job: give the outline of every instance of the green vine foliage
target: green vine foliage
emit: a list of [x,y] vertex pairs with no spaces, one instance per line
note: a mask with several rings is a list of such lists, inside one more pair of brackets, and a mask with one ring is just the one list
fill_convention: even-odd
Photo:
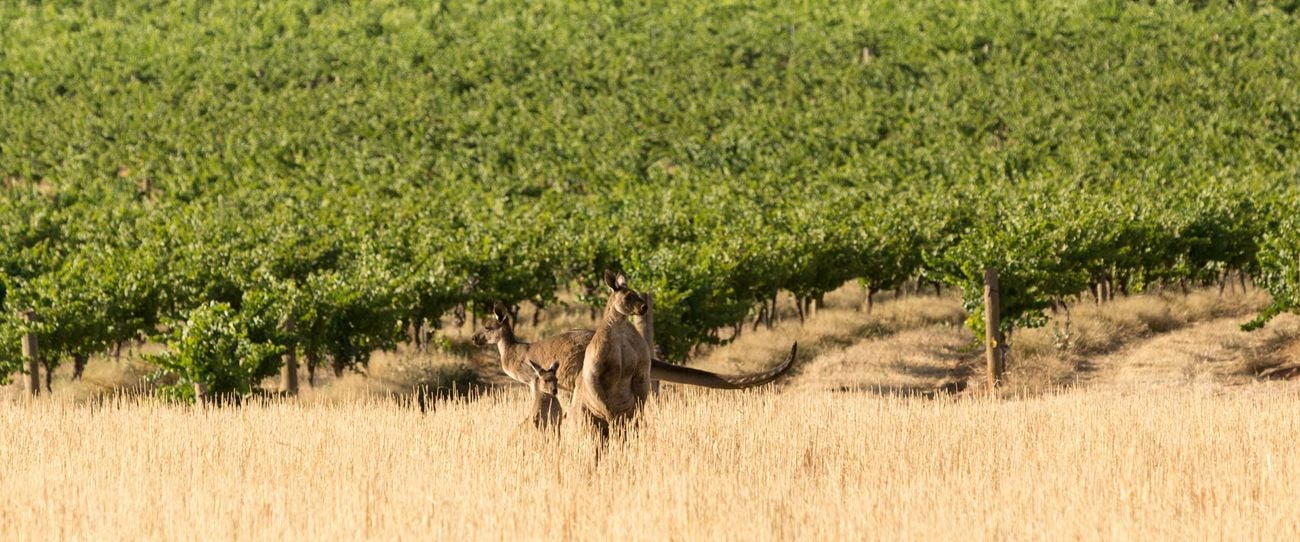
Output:
[[1300,312],[1300,190],[1294,189],[1276,203],[1277,207],[1278,224],[1267,231],[1262,237],[1258,261],[1261,271],[1259,282],[1273,296],[1273,302],[1263,313],[1242,327],[1248,330],[1260,329],[1271,319],[1285,312]]
[[152,377],[156,382],[171,382],[159,387],[159,394],[173,400],[193,402],[197,399],[197,389],[202,389],[209,395],[203,399],[218,401],[233,401],[251,395],[259,381],[277,373],[282,348],[269,339],[277,323],[267,320],[267,314],[254,312],[240,313],[224,303],[212,302],[191,310],[186,321],[177,323],[178,328],[168,342],[168,352],[150,358],[160,368]]
[[[717,338],[716,329],[742,323],[781,291],[812,299],[850,280],[885,290],[917,278],[959,287],[972,314],[979,314],[982,269],[1000,269],[1007,326],[1036,326],[1053,303],[1075,303],[1100,282],[1136,292],[1161,285],[1213,283],[1233,271],[1248,272],[1275,295],[1275,313],[1298,309],[1294,186],[1299,173],[1300,103],[1300,26],[1287,3],[1148,3],[1054,0],[1030,10],[1013,3],[884,2],[807,6],[768,1],[726,5],[673,1],[654,7],[609,3],[431,3],[406,0],[358,5],[291,0],[255,6],[236,0],[167,5],[6,3],[0,7],[0,275],[6,285],[0,327],[0,378],[19,370],[17,310],[34,309],[44,317],[37,331],[52,361],[99,352],[221,304],[254,344],[295,345],[309,362],[363,372],[371,351],[395,346],[405,325],[437,319],[457,306],[482,311],[495,304],[550,303],[568,286],[586,303],[601,304],[600,273],[618,268],[656,297],[656,335],[671,360]],[[298,323],[291,338],[245,322],[254,307]]]

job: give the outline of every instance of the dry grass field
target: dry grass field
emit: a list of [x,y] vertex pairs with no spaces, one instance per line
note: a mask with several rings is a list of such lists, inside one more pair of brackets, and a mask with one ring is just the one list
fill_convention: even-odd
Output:
[[[297,399],[259,401],[236,408],[193,408],[115,394],[137,380],[143,369],[133,362],[93,361],[83,382],[56,378],[54,394],[28,401],[16,383],[0,390],[0,540],[340,540],[359,539],[740,540],[925,539],[1062,540],[1300,539],[1300,384],[1260,378],[1263,369],[1300,362],[1300,318],[1282,317],[1260,332],[1244,334],[1235,327],[1266,301],[1258,292],[1132,297],[1098,307],[1080,303],[1071,316],[1014,336],[1008,388],[993,398],[982,389],[979,361],[957,300],[945,297],[883,298],[870,315],[860,311],[861,292],[849,286],[835,293],[815,318],[801,325],[789,316],[772,330],[747,331],[729,345],[702,352],[693,365],[731,372],[757,369],[776,360],[794,339],[804,353],[795,374],[776,386],[736,393],[667,386],[651,401],[639,429],[614,439],[598,463],[595,442],[569,423],[557,439],[519,427],[528,407],[526,388],[501,383],[493,353],[453,348],[438,354],[388,353],[378,356],[368,376],[328,377]],[[428,413],[392,398],[447,367],[471,368],[488,387],[472,396],[436,402]],[[583,315],[553,308],[527,336],[584,324]]]
[[946,539],[1024,540],[1187,539],[1295,540],[1300,537],[1300,389],[1274,383],[1216,391],[1194,388],[1134,394],[1074,391],[1025,399],[921,399],[854,393],[769,390],[741,393],[669,390],[651,404],[640,431],[614,441],[602,462],[594,463],[594,442],[571,430],[554,440],[518,429],[526,399],[521,391],[444,403],[428,415],[390,402],[360,401],[342,406],[275,403],[224,409],[199,409],[130,401],[72,407],[49,403],[0,407],[0,459],[7,469],[0,479],[0,539],[340,540],[345,539],[727,540]]

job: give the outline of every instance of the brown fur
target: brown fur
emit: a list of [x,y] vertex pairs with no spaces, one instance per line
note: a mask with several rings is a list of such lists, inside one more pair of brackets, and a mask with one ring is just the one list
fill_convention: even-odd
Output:
[[651,379],[666,382],[720,389],[744,389],[758,386],[772,382],[787,373],[792,366],[797,354],[797,343],[794,343],[790,352],[780,364],[773,368],[763,372],[739,375],[721,374],[683,366],[673,365],[657,360],[651,360]]
[[499,353],[503,371],[513,379],[528,385],[534,380],[534,374],[527,361],[531,359],[555,360],[560,364],[557,372],[558,396],[566,409],[569,405],[576,380],[581,371],[584,352],[594,333],[589,330],[569,330],[553,335],[545,340],[534,343],[519,342],[515,337],[509,317],[503,308],[497,308],[495,320],[489,320],[483,329],[475,333],[472,340],[477,346],[496,344]]
[[547,368],[542,367],[530,359],[528,364],[536,376],[530,385],[533,399],[533,412],[530,420],[533,426],[539,429],[558,432],[563,416],[561,402],[557,395],[557,370],[560,365],[558,361],[553,363]]
[[[511,323],[508,317],[489,320],[485,327],[474,334],[473,341],[478,346],[497,345],[503,371],[510,377],[523,384],[530,384],[531,378],[526,359],[558,359],[561,364],[558,374],[560,395],[566,407],[577,377],[581,372],[585,351],[594,334],[593,330],[574,329],[555,334],[533,343],[523,343],[515,337]],[[797,350],[797,343],[789,355],[778,366],[763,372],[738,375],[715,373],[667,363],[654,358],[651,365],[651,380],[719,389],[744,389],[770,383],[787,373],[792,366]]]
[[650,392],[651,349],[637,330],[628,320],[628,316],[644,314],[647,305],[638,293],[627,287],[625,276],[607,273],[605,278],[611,294],[602,320],[586,350],[581,374],[574,391],[570,410],[580,413],[582,419],[599,430],[601,436],[608,436],[609,426],[633,421]]
[[[556,374],[558,398],[562,408],[567,411],[572,405],[573,392],[583,368],[586,352],[596,333],[592,330],[573,329],[558,333],[534,343],[521,342],[515,337],[509,312],[500,306],[495,309],[495,318],[488,319],[483,327],[473,335],[472,341],[477,346],[496,345],[500,357],[502,369],[508,376],[521,383],[531,385],[534,380],[534,374],[528,363],[529,359],[556,360],[559,364]],[[667,382],[721,389],[744,389],[769,383],[786,374],[793,365],[797,350],[797,343],[784,361],[776,367],[764,372],[740,375],[719,374],[692,368],[674,365],[658,360],[651,360],[650,379]]]
[[[500,368],[515,381],[526,384],[533,381],[528,368],[528,359],[560,360],[558,377],[560,394],[566,408],[578,375],[582,372],[582,358],[596,331],[588,329],[570,329],[533,343],[520,342],[515,336],[509,319],[489,320],[484,328],[474,333],[473,342],[479,346],[495,345],[500,356]],[[761,373],[739,374],[721,374],[669,364],[661,360],[650,360],[650,380],[685,384],[689,386],[713,387],[720,390],[741,390],[777,380],[793,367],[798,343],[780,364]]]

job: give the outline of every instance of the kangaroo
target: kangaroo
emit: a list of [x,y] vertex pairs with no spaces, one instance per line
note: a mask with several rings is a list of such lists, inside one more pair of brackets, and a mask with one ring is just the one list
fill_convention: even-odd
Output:
[[483,328],[472,336],[472,342],[477,346],[496,345],[499,354],[502,370],[514,380],[528,385],[535,380],[528,359],[558,360],[559,366],[557,372],[558,396],[566,409],[570,402],[575,380],[581,371],[583,354],[594,333],[589,330],[569,330],[553,335],[545,340],[534,343],[524,343],[516,339],[508,312],[501,305],[494,308],[495,319],[487,319]]
[[[503,372],[524,385],[534,381],[527,362],[528,358],[558,360],[560,366],[557,373],[558,395],[564,408],[569,408],[576,380],[582,369],[586,349],[595,333],[591,330],[577,329],[560,332],[533,343],[521,342],[516,338],[508,312],[500,305],[494,309],[495,318],[488,318],[482,329],[473,334],[472,341],[478,347],[493,345],[497,347]],[[651,360],[651,380],[719,389],[744,389],[769,383],[784,375],[792,366],[797,353],[797,342],[784,361],[768,371],[744,375],[718,374],[702,370],[669,364],[660,360]]]
[[583,420],[597,429],[603,441],[608,437],[610,426],[634,421],[650,390],[651,349],[627,317],[634,315],[644,315],[648,306],[640,294],[628,287],[626,277],[606,271],[605,278],[611,293],[601,322],[586,349],[581,373],[574,390],[571,411],[577,411]]
[[544,369],[531,359],[527,361],[535,376],[531,386],[533,402],[533,413],[530,420],[533,426],[539,429],[558,432],[562,419],[562,410],[561,403],[557,396],[557,370],[560,365],[558,361],[553,363],[550,367]]

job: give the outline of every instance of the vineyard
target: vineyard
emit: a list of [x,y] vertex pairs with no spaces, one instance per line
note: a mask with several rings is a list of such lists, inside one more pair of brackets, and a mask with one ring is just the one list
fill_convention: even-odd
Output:
[[771,314],[779,294],[793,295],[802,313],[845,282],[858,281],[871,293],[905,285],[957,288],[978,331],[986,267],[999,270],[1005,331],[1041,325],[1049,310],[1131,294],[1254,281],[1273,301],[1247,328],[1300,308],[1300,35],[1294,3],[948,2],[617,6],[600,3],[346,3],[294,0],[263,5],[225,0],[168,4],[0,4],[0,359],[0,381],[24,371],[22,336],[35,333],[46,373],[136,340],[168,345],[154,360],[168,394],[191,400],[195,384],[247,395],[293,351],[310,370],[362,371],[373,352],[424,339],[440,321],[490,315],[493,304],[553,306],[564,291],[599,306],[603,270],[619,269],[654,297],[655,341],[671,362],[732,335],[718,332]]

